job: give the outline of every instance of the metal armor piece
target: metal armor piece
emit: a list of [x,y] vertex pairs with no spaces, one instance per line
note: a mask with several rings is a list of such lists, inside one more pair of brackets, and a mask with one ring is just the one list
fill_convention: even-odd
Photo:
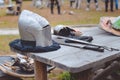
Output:
[[61,31],[60,30],[65,28],[65,26],[63,25],[57,25],[56,27],[55,25],[54,32],[56,34],[57,34]]
[[36,46],[38,46],[44,47],[52,45],[51,32],[51,26],[50,26],[48,21],[43,17],[33,12],[27,10],[23,10],[20,15],[19,18],[18,23],[19,29],[21,40],[26,41],[32,41],[34,42],[35,40]]

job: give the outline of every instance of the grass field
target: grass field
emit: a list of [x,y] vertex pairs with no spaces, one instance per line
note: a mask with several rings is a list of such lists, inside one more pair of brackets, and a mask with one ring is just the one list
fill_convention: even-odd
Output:
[[[100,17],[103,16],[119,16],[120,12],[120,10],[116,11],[118,10],[114,10],[114,12],[105,12],[104,9],[104,3],[100,0],[99,1],[99,6],[101,9],[101,11],[96,11],[95,9],[95,5],[92,1],[90,8],[91,6],[91,10],[89,11],[87,11],[85,10],[86,6],[86,2],[87,1],[83,0],[83,2],[80,9],[74,9],[69,7],[69,3],[68,0],[65,0],[65,1],[61,8],[61,13],[66,12],[65,14],[58,15],[56,9],[57,11],[56,7],[54,10],[55,14],[53,16],[50,12],[50,9],[45,7],[41,9],[36,8],[31,5],[33,3],[30,1],[23,1],[22,10],[26,9],[34,12],[44,17],[49,21],[51,26],[55,26],[59,24],[72,25],[87,24],[98,24],[99,22]],[[18,27],[17,23],[18,25],[18,20],[19,16],[16,16],[6,15],[6,9],[4,8],[2,9],[0,9],[0,28],[13,28],[13,27],[17,28]],[[68,15],[69,11],[73,11],[75,14],[73,15],[69,15],[69,13]]]
[[[32,2],[30,1],[23,1],[22,10],[26,9],[34,12],[46,18],[49,22],[52,27],[53,27],[60,24],[68,25],[72,25],[89,24],[99,24],[99,21],[100,17],[105,16],[115,16],[115,17],[120,15],[120,10],[114,10],[114,12],[109,12],[111,11],[105,12],[104,9],[104,4],[101,0],[97,0],[99,1],[99,5],[101,9],[101,11],[96,11],[95,8],[94,3],[91,3],[91,10],[89,11],[85,11],[86,5],[86,4],[85,0],[83,0],[83,1],[82,5],[80,9],[74,9],[69,7],[69,3],[68,0],[65,0],[65,3],[62,5],[61,10],[62,14],[63,12],[67,12],[66,13],[59,15],[58,15],[55,7],[55,13],[54,15],[50,14],[50,9],[45,7],[46,8],[39,9],[32,6],[31,7]],[[6,10],[5,8],[1,9],[0,7],[0,28],[18,28],[18,20],[19,16],[6,15]],[[19,35],[0,35],[0,55],[4,55],[13,54],[15,53],[11,52],[8,45],[10,41],[15,40],[13,39],[19,38]],[[70,12],[68,11],[72,11],[76,14],[71,15],[67,14]],[[50,77],[52,76],[56,76],[55,74],[51,74]],[[34,80],[32,79],[24,79],[27,80]],[[54,79],[52,80],[57,80],[55,79]]]

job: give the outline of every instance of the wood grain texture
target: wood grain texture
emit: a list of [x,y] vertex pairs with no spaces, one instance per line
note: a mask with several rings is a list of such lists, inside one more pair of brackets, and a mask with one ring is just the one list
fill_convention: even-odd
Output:
[[47,80],[47,71],[46,64],[40,62],[35,60],[34,62],[35,66],[34,70],[35,68],[35,80]]

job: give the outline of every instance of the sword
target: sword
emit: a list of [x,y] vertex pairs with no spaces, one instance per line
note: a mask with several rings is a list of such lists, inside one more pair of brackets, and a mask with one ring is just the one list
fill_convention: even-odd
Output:
[[[91,43],[81,40],[79,40],[71,38],[61,36],[55,35],[53,36],[56,37],[55,41],[62,45],[65,45],[79,48],[92,50],[102,52],[104,52],[104,50],[113,51],[120,51],[119,49],[114,48],[110,48],[106,46],[103,46]],[[81,46],[76,44],[75,43],[81,44]],[[63,39],[63,40],[62,41],[62,39]],[[74,43],[74,44],[73,45],[73,43]],[[84,46],[83,47],[83,45],[84,45]]]
[[95,46],[85,45],[87,46],[83,45],[79,45],[66,43],[58,42],[59,44],[69,46],[78,48],[91,50],[100,52],[104,52],[104,48],[99,47]]

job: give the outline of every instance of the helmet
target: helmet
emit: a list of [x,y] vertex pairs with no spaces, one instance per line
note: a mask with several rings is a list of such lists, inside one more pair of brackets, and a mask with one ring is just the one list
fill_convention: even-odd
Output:
[[37,14],[27,10],[26,10],[22,11],[22,12],[19,17],[18,23],[20,35],[20,39],[16,39],[16,40],[10,42],[9,44],[10,48],[14,50],[14,49],[17,50],[21,51],[22,52],[47,52],[56,50],[60,48],[60,45],[51,38],[52,37],[51,34],[51,25],[50,27],[49,23],[44,17],[40,16]]
[[60,30],[64,29],[65,26],[63,25],[58,25],[54,27],[54,33],[55,35],[59,34]]
[[63,25],[59,25],[55,26],[54,30],[54,34],[57,35],[64,36],[68,37],[68,36],[72,35],[72,31],[76,31],[74,29],[67,27]]
[[44,47],[52,45],[51,32],[51,25],[50,27],[49,23],[44,17],[40,16],[37,14],[27,10],[23,10],[20,16],[19,17],[18,23],[21,40],[21,43],[24,45],[31,45]]

